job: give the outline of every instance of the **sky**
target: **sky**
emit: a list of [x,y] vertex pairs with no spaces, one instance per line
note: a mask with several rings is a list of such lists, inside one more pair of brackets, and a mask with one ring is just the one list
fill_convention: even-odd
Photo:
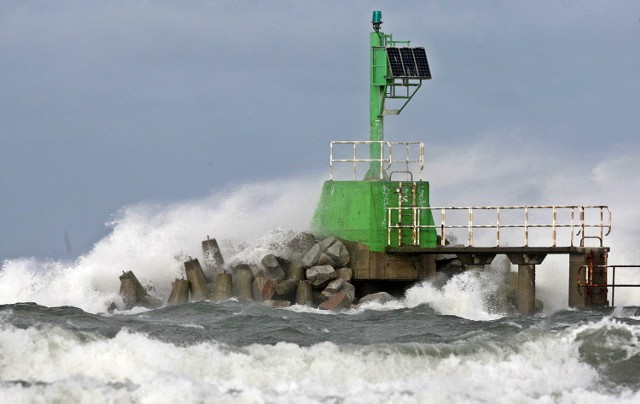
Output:
[[382,31],[426,48],[433,76],[400,115],[386,118],[385,126],[387,140],[424,140],[427,150],[427,179],[431,181],[433,200],[448,205],[545,202],[558,196],[563,204],[574,195],[580,203],[607,203],[612,194],[627,208],[638,204],[637,157],[640,146],[640,3],[633,1],[405,1],[401,2],[327,1],[56,1],[0,1],[0,260],[20,257],[71,258],[87,252],[111,230],[108,224],[126,207],[142,203],[161,204],[200,198],[249,183],[299,177],[313,179],[328,176],[328,145],[331,140],[368,139],[368,46],[372,10],[382,10]]

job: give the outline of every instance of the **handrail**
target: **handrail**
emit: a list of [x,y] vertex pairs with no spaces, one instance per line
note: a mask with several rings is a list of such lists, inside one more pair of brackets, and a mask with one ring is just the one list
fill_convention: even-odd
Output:
[[[616,284],[616,268],[635,268],[640,269],[640,265],[582,265],[579,269],[577,275],[577,288],[590,288],[601,287],[612,288],[612,292],[611,307],[615,306],[615,288],[622,287],[640,287],[640,284]],[[593,283],[593,276],[592,272],[594,267],[605,269],[605,273],[610,267],[612,270],[612,283]],[[585,274],[585,283],[581,282],[581,272],[584,268]]]
[[[574,247],[574,236],[580,236],[580,246],[584,247],[585,239],[595,238],[599,240],[602,247],[604,238],[611,233],[611,212],[608,206],[600,205],[579,206],[575,205],[532,205],[530,206],[476,206],[454,207],[388,207],[388,224],[389,240],[392,229],[396,229],[399,233],[402,228],[433,229],[439,230],[441,239],[441,246],[445,245],[446,230],[453,229],[467,229],[467,246],[474,246],[474,229],[495,229],[495,246],[501,247],[501,230],[517,228],[523,229],[524,237],[524,246],[529,246],[529,229],[547,228],[551,230],[551,247],[558,247],[558,229],[571,229],[570,246]],[[542,223],[530,223],[529,216],[531,211],[550,210],[550,222]],[[447,224],[447,213],[467,210],[467,223]],[[414,210],[411,214],[418,219],[416,224],[393,223],[393,213],[395,212],[398,218],[402,217],[403,211]],[[496,215],[494,221],[479,223],[474,217],[474,211],[494,210]],[[521,210],[523,215],[521,223],[504,223],[504,211]],[[435,224],[421,223],[421,217],[425,216],[423,212],[440,212],[434,215]],[[587,221],[585,213],[593,210],[599,213],[599,221],[593,222]],[[568,211],[571,219],[566,222],[558,220],[558,211]],[[420,231],[416,231],[418,235],[413,241],[413,245],[420,245]],[[586,234],[589,229],[598,229],[597,235]],[[579,220],[576,224],[576,212],[579,212]]]
[[[330,141],[330,180],[334,180],[334,163],[351,163],[353,170],[353,179],[357,180],[357,163],[363,163],[380,162],[380,167],[381,179],[385,178],[383,173],[401,164],[404,165],[404,170],[398,170],[404,172],[411,171],[412,165],[417,165],[419,180],[422,180],[422,174],[424,167],[424,143],[420,141],[403,142],[395,141]],[[358,157],[357,150],[358,145],[370,145],[372,144],[380,144],[380,158],[373,159],[369,157],[365,158]],[[334,158],[334,147],[340,145],[348,145],[353,146],[352,158]],[[418,157],[412,157],[412,147],[417,148]],[[400,158],[393,158],[398,155],[405,156]],[[400,147],[396,146],[404,146],[404,150]],[[396,148],[394,152],[394,145]],[[367,149],[367,156],[369,152]]]

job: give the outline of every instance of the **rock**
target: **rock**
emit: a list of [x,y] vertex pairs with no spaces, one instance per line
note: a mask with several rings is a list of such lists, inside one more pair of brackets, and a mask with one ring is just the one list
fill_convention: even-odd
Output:
[[326,310],[338,311],[342,309],[346,309],[350,308],[352,303],[344,292],[339,292],[331,298],[324,302],[319,305],[319,309]]
[[366,303],[372,302],[376,302],[382,304],[392,301],[396,299],[388,293],[386,292],[378,292],[376,293],[370,294],[363,297],[358,301],[359,305]]
[[315,265],[320,256],[321,252],[320,247],[317,243],[303,256],[302,260],[302,264],[303,268],[309,268]]
[[304,255],[317,243],[316,237],[311,233],[307,232],[303,232],[298,234],[289,241],[286,246],[284,250],[284,256],[292,260],[301,260]]
[[326,251],[329,247],[337,241],[337,240],[335,237],[331,236],[320,241],[319,245],[320,249],[322,252]]
[[275,288],[277,283],[274,279],[267,278],[263,276],[259,276],[261,277],[256,277],[253,283],[253,296],[256,301],[263,301],[268,300],[272,298],[275,292]]
[[346,282],[344,279],[338,278],[329,283],[321,293],[328,299],[332,297],[341,290]]
[[335,265],[339,267],[343,267],[349,264],[350,259],[350,255],[345,245],[341,241],[337,240],[327,248],[324,252],[334,261]]
[[345,281],[341,290],[341,292],[345,293],[350,302],[350,305],[354,302],[355,298],[355,287],[350,283]]
[[315,264],[316,265],[327,265],[334,266],[335,264],[334,260],[331,257],[325,253],[321,253]]
[[314,288],[320,288],[327,284],[330,281],[337,278],[336,272],[334,268],[328,265],[321,266],[314,266],[306,270],[306,277]]
[[295,260],[290,263],[287,273],[287,278],[289,279],[304,280],[304,269],[302,268],[302,264],[300,260]]
[[285,279],[286,275],[277,258],[274,254],[269,254],[264,256],[261,262],[265,269],[265,272],[268,277],[275,279],[279,281]]
[[294,301],[295,299],[296,292],[299,281],[295,279],[288,279],[283,281],[282,281],[277,284],[274,290],[275,295],[285,300]]
[[349,281],[352,279],[353,273],[352,269],[347,267],[343,267],[336,270],[337,276],[347,281]]
[[281,308],[288,307],[292,304],[289,301],[285,300],[273,300],[270,299],[263,301],[263,304],[273,308]]

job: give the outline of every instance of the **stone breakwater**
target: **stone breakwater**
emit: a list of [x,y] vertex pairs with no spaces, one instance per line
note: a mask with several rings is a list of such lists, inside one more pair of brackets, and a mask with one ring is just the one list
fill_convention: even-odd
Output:
[[[244,262],[231,266],[227,266],[215,239],[208,239],[202,242],[204,268],[197,259],[190,259],[183,262],[184,278],[173,281],[170,296],[165,304],[172,305],[205,300],[218,301],[234,298],[244,301],[257,301],[273,307],[285,307],[295,304],[306,305],[325,310],[338,310],[351,308],[356,302],[356,290],[351,282],[353,271],[349,266],[351,259],[349,252],[343,242],[334,237],[319,239],[311,233],[304,232],[297,235],[287,242],[281,254],[267,254],[258,262]],[[156,308],[163,305],[163,300],[153,295],[153,290],[144,287],[130,271],[120,276],[121,285],[120,291],[126,310],[137,306]],[[379,301],[383,302],[393,299],[389,294],[382,292],[363,297],[359,302]]]

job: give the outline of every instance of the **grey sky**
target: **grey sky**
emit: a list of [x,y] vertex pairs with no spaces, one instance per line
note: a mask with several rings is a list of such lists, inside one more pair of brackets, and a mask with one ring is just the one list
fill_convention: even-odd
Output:
[[430,150],[458,148],[463,152],[480,138],[521,148],[556,156],[563,164],[640,148],[640,2],[509,1],[322,2],[152,1],[104,2],[85,1],[45,2],[2,1],[0,13],[0,259],[31,255],[56,258],[67,256],[63,234],[68,231],[74,255],[85,252],[109,230],[104,225],[121,207],[143,201],[166,202],[206,196],[213,190],[255,180],[289,177],[294,174],[322,175],[325,171],[330,140],[368,137],[368,43],[372,9],[382,9],[384,31],[426,47],[433,76],[401,116],[386,119],[387,134],[409,134],[410,140],[424,140]]

